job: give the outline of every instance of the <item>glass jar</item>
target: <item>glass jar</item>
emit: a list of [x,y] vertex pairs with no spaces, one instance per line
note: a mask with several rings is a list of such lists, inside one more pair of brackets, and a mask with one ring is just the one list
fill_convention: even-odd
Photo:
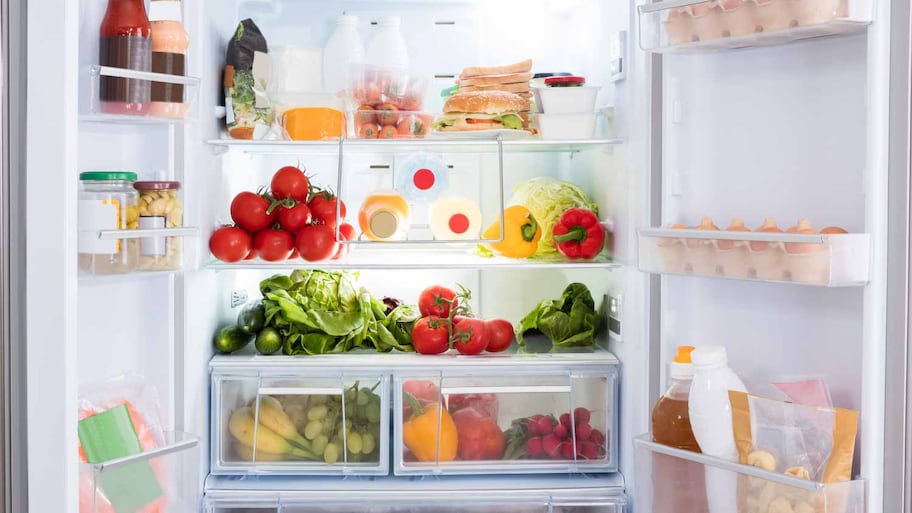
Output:
[[[181,182],[171,181],[140,181],[132,185],[139,193],[139,229],[153,229],[176,228],[183,226],[183,206],[178,195]],[[170,270],[179,269],[182,264],[182,250],[180,237],[145,237],[140,240],[140,247],[139,268],[145,270]]]
[[138,243],[136,239],[117,239],[103,240],[99,238],[99,230],[115,230],[136,229],[138,225],[138,194],[133,186],[137,173],[116,171],[93,171],[80,173],[81,186],[78,202],[78,266],[85,271],[96,274],[112,274],[127,273],[136,269],[138,258]]

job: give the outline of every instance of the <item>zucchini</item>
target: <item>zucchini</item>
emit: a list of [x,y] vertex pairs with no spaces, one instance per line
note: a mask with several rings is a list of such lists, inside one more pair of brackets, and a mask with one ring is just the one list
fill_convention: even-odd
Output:
[[264,328],[265,322],[265,308],[260,300],[247,303],[240,311],[237,318],[237,326],[242,332],[250,335],[254,335]]
[[250,334],[244,333],[241,329],[233,325],[221,328],[216,334],[214,340],[214,344],[217,351],[224,353],[231,353],[239,350],[247,346],[254,337]]

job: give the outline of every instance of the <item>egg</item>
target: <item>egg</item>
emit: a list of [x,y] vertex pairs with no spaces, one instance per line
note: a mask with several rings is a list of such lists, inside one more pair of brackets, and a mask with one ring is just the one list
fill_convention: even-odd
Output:
[[[754,231],[762,233],[783,233],[783,231],[777,226],[774,218],[765,218],[763,224]],[[749,245],[753,251],[764,251],[769,248],[770,244],[766,242],[751,241]]]
[[844,229],[840,227],[836,226],[827,227],[823,228],[820,232],[822,234],[847,234],[848,232]]
[[[658,242],[659,247],[666,247],[674,244],[680,241],[678,239],[666,238],[661,238]],[[668,227],[670,229],[688,229],[691,228],[683,224],[673,224]]]
[[[823,244],[815,243],[785,243],[785,251],[792,254],[800,254],[816,252],[824,250],[825,246]],[[814,230],[809,220],[804,219],[799,221],[798,224],[788,229],[788,233],[807,234],[817,234],[818,232]]]
[[[694,228],[700,230],[719,231],[719,228],[713,224],[712,218],[707,216],[702,218],[700,224]],[[705,241],[698,239],[691,239],[687,241],[688,247],[696,247],[701,245],[705,243]]]
[[[734,218],[729,226],[725,231],[750,232],[750,229],[745,226],[742,218]],[[732,249],[737,241],[729,240],[719,240],[717,243],[718,248],[721,250],[728,250]]]

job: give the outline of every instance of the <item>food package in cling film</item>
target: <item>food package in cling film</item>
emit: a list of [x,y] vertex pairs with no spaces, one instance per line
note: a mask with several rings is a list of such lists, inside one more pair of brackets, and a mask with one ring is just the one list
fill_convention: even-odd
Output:
[[273,123],[275,111],[267,95],[267,87],[272,71],[272,64],[265,38],[252,19],[244,19],[238,26],[228,45],[224,78],[227,129],[230,136],[237,139],[262,139],[269,131]]

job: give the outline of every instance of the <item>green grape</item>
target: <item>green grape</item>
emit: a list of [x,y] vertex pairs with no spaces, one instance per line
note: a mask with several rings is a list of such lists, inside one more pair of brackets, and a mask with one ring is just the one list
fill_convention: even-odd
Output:
[[327,406],[323,405],[319,405],[313,407],[308,410],[307,415],[308,420],[313,421],[318,421],[322,420],[327,416],[328,412]]
[[351,388],[347,388],[345,391],[345,400],[347,404],[356,401],[357,397],[357,392],[356,388],[352,387]]
[[356,401],[359,406],[363,406],[367,405],[370,400],[371,396],[373,395],[369,388],[362,388],[359,392]]
[[355,406],[354,403],[346,410],[347,416],[349,421],[361,421],[361,416],[359,411],[359,407]]
[[310,403],[312,406],[316,406],[325,404],[327,401],[327,396],[323,395],[312,395],[314,396],[310,396]]
[[361,453],[349,453],[348,462],[353,463],[357,463],[361,461],[362,460]]
[[381,415],[381,409],[379,404],[372,403],[366,407],[365,416],[367,421],[372,424],[376,424],[380,421]]
[[367,406],[358,406],[356,412],[357,410],[357,418],[361,420],[367,420]]
[[323,457],[325,462],[330,465],[334,464],[338,461],[339,455],[339,450],[338,446],[334,443],[329,443],[325,448],[323,452]]
[[313,440],[317,438],[322,432],[323,426],[322,422],[316,420],[312,420],[306,425],[304,433],[305,437],[309,440]]
[[371,453],[376,447],[376,440],[372,434],[368,433],[362,433],[361,435],[362,445],[361,454],[367,455]]
[[353,454],[357,454],[361,452],[363,447],[363,443],[361,435],[357,431],[353,431],[347,434],[346,444],[348,452]]
[[312,447],[312,451],[316,454],[322,454],[329,443],[329,438],[325,435],[319,435],[313,440]]

